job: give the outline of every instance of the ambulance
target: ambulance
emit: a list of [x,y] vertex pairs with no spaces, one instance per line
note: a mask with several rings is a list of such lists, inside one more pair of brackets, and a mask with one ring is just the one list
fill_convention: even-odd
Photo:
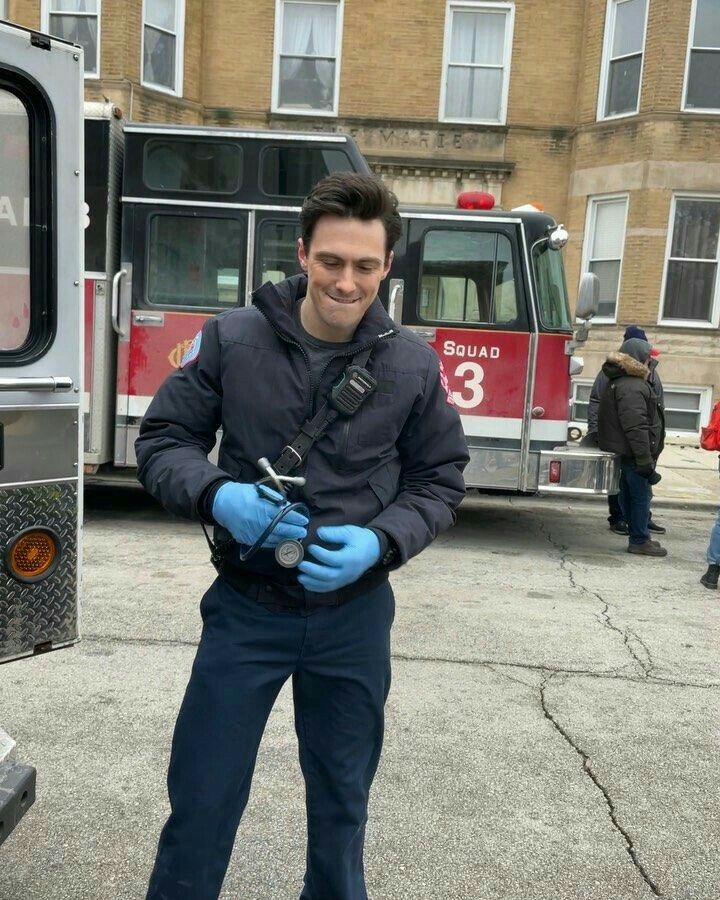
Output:
[[[82,500],[82,335],[83,245],[83,51],[71,44],[0,21],[0,664],[69,646],[77,642]],[[35,795],[35,768],[20,761],[14,740],[0,728],[0,845],[4,842],[33,803]]]

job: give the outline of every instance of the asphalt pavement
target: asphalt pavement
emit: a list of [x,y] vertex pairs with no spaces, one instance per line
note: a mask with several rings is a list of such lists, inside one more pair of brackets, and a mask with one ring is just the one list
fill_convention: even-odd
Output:
[[[699,585],[713,510],[660,504],[656,517],[667,525],[667,559],[643,559],[626,554],[624,539],[610,532],[598,504],[473,496],[462,505],[457,526],[393,577],[398,609],[393,632],[393,686],[388,704],[385,751],[374,787],[366,849],[367,886],[372,900],[574,900],[718,900],[720,896],[720,812],[717,768],[720,683],[720,595]],[[87,498],[83,641],[73,648],[0,668],[0,717],[24,759],[38,767],[38,801],[0,851],[1,900],[128,900],[143,897],[160,827],[168,811],[164,783],[172,727],[189,673],[199,632],[198,599],[213,577],[199,527],[167,517],[139,493],[103,490]],[[297,900],[304,869],[304,803],[288,689],[284,689],[267,726],[253,787],[222,896],[224,900]]]

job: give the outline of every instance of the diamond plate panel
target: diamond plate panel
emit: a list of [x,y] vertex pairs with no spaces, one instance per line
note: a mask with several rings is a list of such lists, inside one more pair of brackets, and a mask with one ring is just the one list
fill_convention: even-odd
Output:
[[[0,547],[3,557],[0,567],[0,662],[19,656],[32,654],[36,645],[50,642],[54,645],[77,639],[78,620],[77,597],[78,591],[77,552],[78,530],[78,495],[76,482],[50,484],[1,489],[0,494]],[[8,575],[4,562],[4,549],[16,533],[31,526],[46,526],[57,532],[62,543],[62,556],[57,569],[46,579],[35,584],[20,583]]]

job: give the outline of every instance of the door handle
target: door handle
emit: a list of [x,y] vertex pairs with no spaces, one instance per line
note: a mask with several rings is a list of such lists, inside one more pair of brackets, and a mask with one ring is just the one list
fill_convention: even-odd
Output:
[[113,275],[111,291],[111,321],[114,332],[122,337],[122,332],[119,321],[119,285],[121,278],[127,274],[127,269],[121,269]]
[[48,392],[66,392],[72,390],[74,382],[72,378],[64,376],[49,376],[47,377],[22,377],[10,378],[6,377],[0,378],[0,391],[25,391]]
[[133,318],[134,324],[160,325],[164,325],[164,315],[160,314],[159,315],[145,314],[135,314]]

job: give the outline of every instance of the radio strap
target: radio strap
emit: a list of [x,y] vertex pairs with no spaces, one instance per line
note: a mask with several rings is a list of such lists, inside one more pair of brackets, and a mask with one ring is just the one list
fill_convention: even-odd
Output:
[[356,354],[344,371],[341,380],[332,388],[330,396],[312,418],[305,421],[295,439],[284,448],[273,467],[278,474],[285,475],[304,462],[310,449],[340,415],[352,416],[377,388],[377,382],[365,368],[374,348],[372,347]]

